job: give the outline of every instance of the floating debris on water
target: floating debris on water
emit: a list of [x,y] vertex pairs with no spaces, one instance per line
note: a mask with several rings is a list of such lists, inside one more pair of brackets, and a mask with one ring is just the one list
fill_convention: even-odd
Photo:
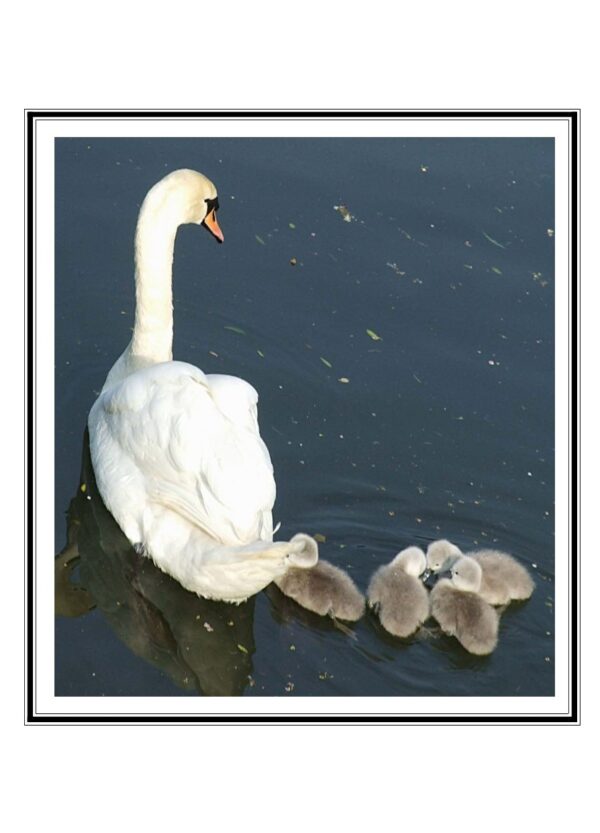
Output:
[[290,261],[290,265],[294,266],[297,265],[297,261],[296,257],[291,257],[289,263]]
[[207,632],[211,633],[215,630],[214,629],[209,623],[205,621],[203,624],[203,626],[207,631]]
[[320,357],[321,362],[326,366],[329,368],[332,368],[332,364],[326,359],[324,357]]
[[502,271],[497,267],[496,266],[492,266],[491,269],[491,271],[495,273],[495,274],[502,275]]
[[420,167],[421,172],[425,173],[429,171],[429,166],[428,166],[421,164]]
[[507,247],[497,241],[489,235],[483,230],[482,229],[482,233],[485,238],[494,245],[500,248],[504,249]]
[[290,692],[294,690],[294,686],[295,687],[293,682],[289,681],[290,682],[286,683],[285,690],[286,692]]
[[257,242],[264,246],[266,244],[263,238],[256,234],[254,238],[258,241]]
[[548,237],[552,238],[554,235],[554,229],[548,228],[546,231]]
[[288,226],[291,229],[295,229],[296,227],[294,223],[289,221]]
[[225,329],[238,334],[242,335],[246,335],[246,331],[241,328],[234,325],[225,325],[224,328]]
[[257,349],[257,354],[262,358],[266,357],[265,356],[265,355],[261,350]]
[[86,483],[82,483],[80,486],[80,491],[83,493],[85,493],[87,489],[87,487]]
[[367,334],[372,340],[377,341],[382,340],[382,336],[381,338],[377,333],[370,329],[366,329]]
[[344,221],[349,223],[353,221],[355,218],[350,212],[347,206],[342,204],[340,205],[334,205],[333,208],[336,211],[341,215]]
[[349,378],[345,377],[341,377],[337,380],[341,383],[346,384],[350,382]]
[[393,270],[396,274],[400,276],[404,276],[406,273],[405,271],[401,271],[398,266],[395,262],[386,262],[386,266]]
[[248,651],[246,647],[241,644],[238,643],[237,646],[238,649],[242,652],[246,654],[248,654]]
[[319,543],[325,543],[327,539],[326,540],[326,536],[320,533],[315,533],[313,536],[314,540],[318,542]]

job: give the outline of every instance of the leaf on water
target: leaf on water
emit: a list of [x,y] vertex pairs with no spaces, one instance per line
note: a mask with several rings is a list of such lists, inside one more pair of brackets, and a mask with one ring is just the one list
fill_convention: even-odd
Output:
[[257,349],[257,354],[262,358],[266,357],[265,356],[263,352],[261,350]]
[[318,542],[319,543],[325,543],[326,541],[326,536],[320,533],[316,533],[315,535],[314,533],[314,540]]
[[366,332],[372,340],[377,341],[382,340],[382,339],[377,333],[370,329],[367,329]]
[[238,649],[242,652],[246,654],[248,654],[248,651],[246,647],[241,644],[238,643],[237,646]]
[[257,242],[264,246],[266,244],[263,238],[258,235],[255,235],[255,240],[256,238]]
[[338,212],[346,222],[351,222],[354,218],[346,205],[342,204],[338,206],[336,205],[332,207]]
[[503,249],[507,248],[502,244],[497,241],[490,236],[483,230],[482,229],[482,233],[487,240],[493,244]]
[[246,331],[241,328],[233,325],[226,325],[225,324],[224,329],[237,333],[237,334],[246,335]]
[[321,362],[326,366],[329,368],[332,368],[332,364],[326,359],[324,357],[320,357]]
[[497,267],[493,266],[492,268],[491,266],[491,271],[495,273],[495,274],[502,275],[502,271]]
[[290,229],[295,229],[296,227],[294,223],[293,222],[289,222],[288,225]]

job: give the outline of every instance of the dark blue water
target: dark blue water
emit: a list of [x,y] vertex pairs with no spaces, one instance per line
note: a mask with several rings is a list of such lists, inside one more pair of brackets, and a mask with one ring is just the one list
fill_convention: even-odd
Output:
[[[56,141],[56,542],[57,562],[56,695],[506,695],[554,694],[554,149],[549,139],[87,139]],[[275,467],[278,493],[274,514],[284,539],[299,531],[325,536],[320,556],[347,570],[363,591],[375,569],[404,547],[446,537],[462,547],[493,546],[511,552],[533,572],[537,587],[532,599],[503,613],[498,648],[489,658],[472,657],[431,623],[412,640],[390,638],[369,613],[347,633],[298,607],[272,586],[239,608],[198,599],[132,552],[96,493],[83,439],[87,414],[113,362],[129,341],[133,318],[133,237],[138,209],[149,186],[179,166],[204,171],[218,186],[225,245],[219,247],[197,226],[179,229],[174,262],[175,356],[208,371],[243,376],[260,391],[259,421]]]

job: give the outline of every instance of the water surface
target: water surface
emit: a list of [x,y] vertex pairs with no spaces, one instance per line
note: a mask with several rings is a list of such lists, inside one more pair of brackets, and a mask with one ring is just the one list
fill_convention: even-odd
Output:
[[[56,143],[56,545],[57,559],[56,695],[397,695],[552,695],[554,691],[554,147],[549,139],[58,139]],[[196,364],[206,372],[240,375],[258,388],[260,429],[274,462],[278,493],[274,514],[286,539],[299,530],[324,537],[320,556],[347,570],[363,591],[375,569],[404,547],[446,537],[465,549],[488,545],[510,551],[531,570],[538,585],[532,599],[503,613],[498,648],[489,658],[472,657],[431,623],[413,639],[399,640],[387,635],[369,613],[348,632],[298,607],[272,586],[238,608],[197,598],[132,551],[96,493],[83,439],[87,415],[111,365],[129,341],[133,318],[133,236],[139,206],[149,186],[179,166],[200,169],[218,185],[225,245],[219,247],[203,230],[187,225],[178,232],[174,263],[175,357]]]

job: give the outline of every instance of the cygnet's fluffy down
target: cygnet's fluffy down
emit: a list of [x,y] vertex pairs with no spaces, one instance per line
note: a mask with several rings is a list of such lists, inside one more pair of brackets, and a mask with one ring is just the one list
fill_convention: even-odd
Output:
[[[482,570],[481,584],[478,594],[491,605],[504,605],[514,600],[524,600],[529,598],[533,592],[535,585],[527,570],[514,558],[506,553],[490,549],[467,552],[466,555],[478,562]],[[445,540],[440,540],[429,545],[427,553],[427,566],[434,572],[438,572],[456,561],[462,554],[458,547]]]
[[426,567],[425,553],[417,547],[409,547],[398,554],[390,563],[379,568],[372,577],[367,592],[368,604],[375,609],[385,630],[398,637],[407,637],[414,633],[429,616],[429,597],[427,591],[419,577]]
[[526,600],[532,595],[535,585],[527,570],[511,556],[506,553],[494,550],[478,550],[467,554],[479,564],[482,570],[482,580],[479,594],[488,602],[493,605],[504,605],[513,600]]
[[348,621],[356,621],[362,617],[365,607],[365,599],[355,584],[346,572],[326,561],[320,559],[315,566],[308,569],[298,568],[290,568],[281,579],[276,579],[275,583],[283,593],[305,608],[320,615],[329,615],[337,619]]
[[497,645],[499,617],[497,613],[478,593],[481,582],[481,567],[472,558],[462,557],[456,561],[452,567],[452,579],[439,579],[430,595],[431,614],[445,633],[456,638],[466,650],[475,655],[486,655],[491,653]]

